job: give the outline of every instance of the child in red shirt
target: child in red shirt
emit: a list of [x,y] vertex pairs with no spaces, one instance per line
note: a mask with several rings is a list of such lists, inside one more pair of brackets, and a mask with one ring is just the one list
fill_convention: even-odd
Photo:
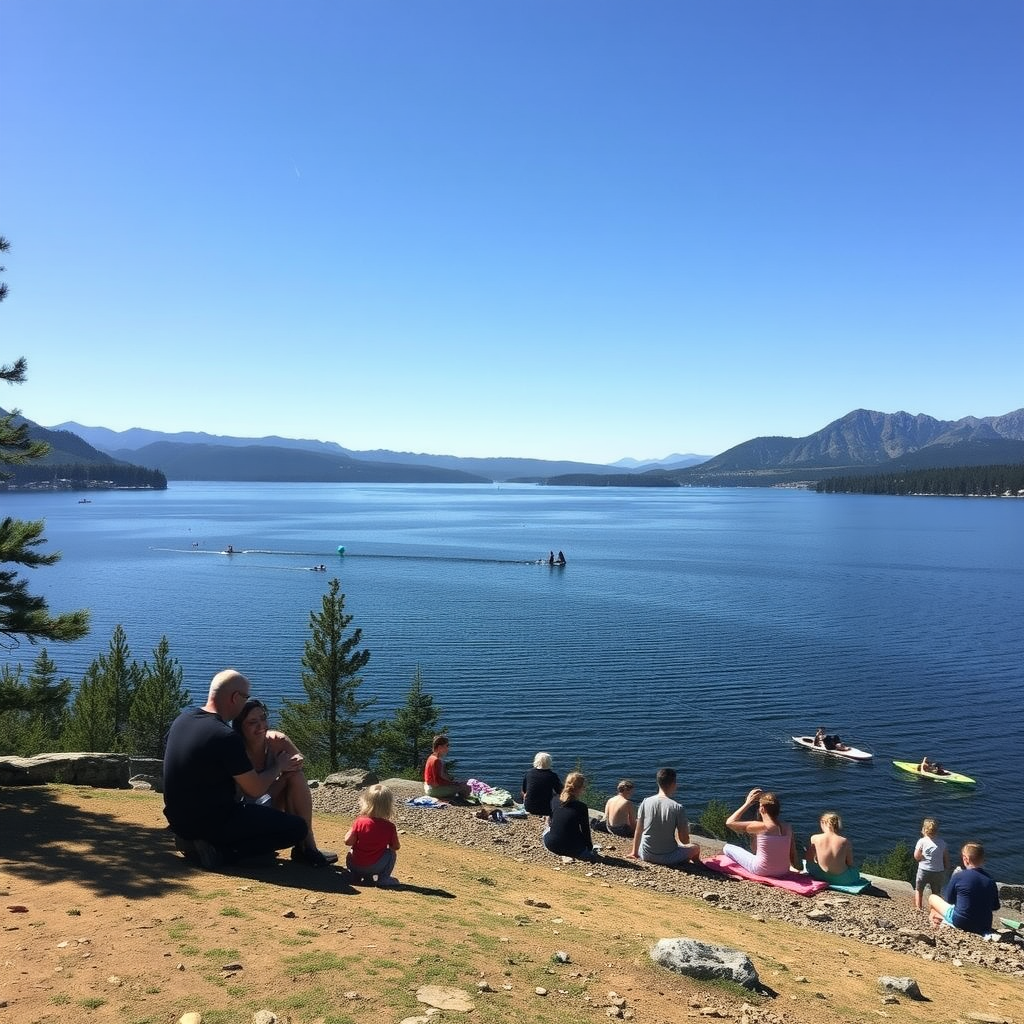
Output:
[[377,885],[385,887],[398,885],[398,880],[391,873],[395,865],[400,844],[396,828],[391,818],[393,807],[393,792],[385,785],[375,785],[368,788],[360,797],[358,809],[359,813],[344,839],[345,845],[352,848],[347,857],[347,868],[361,881],[372,882],[375,876]]

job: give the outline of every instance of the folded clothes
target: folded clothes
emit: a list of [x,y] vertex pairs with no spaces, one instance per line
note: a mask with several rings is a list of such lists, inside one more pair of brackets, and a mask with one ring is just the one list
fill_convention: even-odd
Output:
[[410,806],[433,808],[441,808],[449,806],[446,802],[430,796],[425,795],[407,799],[406,804]]

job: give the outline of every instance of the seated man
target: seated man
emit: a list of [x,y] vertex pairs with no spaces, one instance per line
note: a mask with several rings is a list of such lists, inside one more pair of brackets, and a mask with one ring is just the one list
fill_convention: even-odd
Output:
[[656,774],[658,793],[643,800],[637,811],[635,832],[630,857],[651,863],[673,866],[689,861],[697,862],[700,858],[700,846],[690,843],[689,825],[684,807],[673,798],[677,788],[677,774],[674,768],[659,768]]
[[164,813],[176,837],[176,846],[183,855],[209,869],[249,857],[303,844],[309,830],[304,818],[278,810],[266,804],[242,802],[237,799],[236,787],[249,798],[262,798],[282,775],[300,767],[302,761],[269,753],[264,769],[256,773],[248,756],[242,736],[227,724],[239,713],[251,695],[249,681],[235,670],[224,670],[213,677],[205,706],[185,709],[170,727],[164,761]]
[[624,838],[633,838],[636,830],[636,812],[631,799],[635,787],[631,780],[625,779],[618,782],[616,795],[606,801],[603,820],[595,823],[594,828]]
[[428,758],[424,768],[424,791],[426,795],[441,799],[456,797],[466,799],[472,794],[469,785],[449,776],[444,760],[449,750],[448,736],[440,735],[433,738],[432,753]]
[[963,847],[961,853],[964,870],[954,872],[941,897],[933,893],[929,897],[930,919],[933,927],[937,928],[944,922],[962,930],[984,935],[992,929],[992,913],[1000,907],[996,883],[982,867],[985,859],[984,847],[978,842],[968,842]]

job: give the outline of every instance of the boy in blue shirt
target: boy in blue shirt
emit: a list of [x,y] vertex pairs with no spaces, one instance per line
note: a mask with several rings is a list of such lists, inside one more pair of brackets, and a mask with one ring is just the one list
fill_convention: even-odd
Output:
[[983,845],[976,842],[967,842],[961,850],[963,869],[953,874],[941,897],[934,894],[929,895],[930,918],[933,927],[937,928],[944,922],[957,928],[983,935],[990,931],[992,926],[992,913],[1000,907],[996,883],[982,867],[985,857]]

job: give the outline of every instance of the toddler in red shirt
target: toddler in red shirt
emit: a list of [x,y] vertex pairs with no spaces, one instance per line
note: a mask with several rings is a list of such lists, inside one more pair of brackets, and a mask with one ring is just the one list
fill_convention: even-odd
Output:
[[393,792],[385,785],[375,785],[370,787],[360,796],[358,814],[344,840],[346,846],[352,848],[347,856],[347,868],[359,881],[372,882],[375,877],[378,886],[388,887],[398,885],[398,879],[392,874],[400,845],[396,827],[391,819],[393,808]]

